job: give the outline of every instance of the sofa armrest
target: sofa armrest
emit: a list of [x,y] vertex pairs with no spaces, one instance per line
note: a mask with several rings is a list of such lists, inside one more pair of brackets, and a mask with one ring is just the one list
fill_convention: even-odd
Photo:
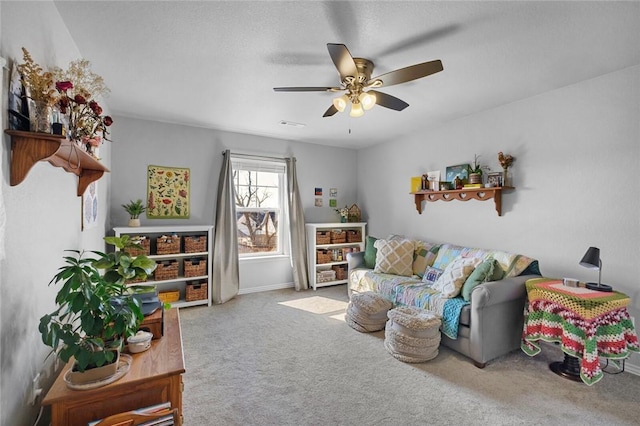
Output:
[[348,271],[350,271],[357,268],[363,268],[365,267],[364,256],[364,252],[360,251],[362,252],[355,252],[347,253]]
[[540,277],[537,275],[523,275],[521,276],[507,278],[497,281],[487,282],[477,286],[472,290],[471,297],[472,305],[474,309],[481,308],[523,298],[526,296],[526,289],[524,283],[529,279]]

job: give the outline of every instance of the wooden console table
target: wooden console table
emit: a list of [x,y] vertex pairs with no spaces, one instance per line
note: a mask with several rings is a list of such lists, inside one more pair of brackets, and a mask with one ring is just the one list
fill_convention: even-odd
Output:
[[170,401],[172,408],[177,408],[182,417],[182,375],[185,371],[180,324],[178,311],[175,307],[165,312],[164,326],[165,330],[163,338],[152,340],[151,348],[144,352],[131,355],[133,359],[129,372],[122,378],[106,386],[89,390],[71,390],[65,384],[63,376],[70,367],[73,360],[64,368],[43,400],[43,405],[51,405],[51,426],[85,426],[88,422],[119,413]]

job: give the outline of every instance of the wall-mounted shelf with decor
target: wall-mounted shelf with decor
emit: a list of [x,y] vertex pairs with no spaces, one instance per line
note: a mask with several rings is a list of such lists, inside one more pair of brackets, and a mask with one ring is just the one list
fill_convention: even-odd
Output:
[[493,197],[498,216],[501,216],[501,211],[502,207],[501,202],[502,191],[516,189],[513,187],[493,187],[491,188],[467,188],[456,190],[432,191],[420,191],[410,193],[414,195],[416,208],[419,213],[422,214],[422,202],[425,201],[433,202],[441,200],[444,201],[450,201],[455,200],[466,201],[474,199],[482,201],[492,199]]
[[74,174],[79,177],[77,192],[78,197],[83,194],[90,183],[101,178],[104,172],[110,172],[103,164],[82,150],[75,144],[59,135],[12,130],[4,130],[12,137],[11,150],[11,162],[10,185],[15,186],[22,182],[35,163],[42,161],[47,161],[55,167],[61,167],[66,171]]

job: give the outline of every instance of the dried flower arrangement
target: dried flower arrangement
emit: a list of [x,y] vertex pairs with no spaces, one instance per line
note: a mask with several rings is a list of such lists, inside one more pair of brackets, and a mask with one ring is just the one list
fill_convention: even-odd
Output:
[[498,158],[499,162],[503,169],[506,169],[511,166],[512,162],[516,159],[510,155],[504,155],[502,151],[498,153]]
[[102,77],[92,72],[90,62],[85,59],[73,60],[66,71],[55,66],[51,71],[46,71],[36,63],[26,49],[22,48],[25,62],[17,67],[22,75],[25,85],[29,90],[29,97],[35,101],[41,101],[46,102],[48,106],[57,107],[62,115],[67,116],[68,138],[84,145],[89,153],[93,154],[93,148],[99,146],[103,140],[108,140],[108,127],[112,125],[113,119],[109,116],[102,116],[103,110],[96,99],[101,96],[108,94],[109,90]]
[[17,67],[22,76],[24,84],[28,89],[28,97],[37,102],[45,102],[48,106],[52,106],[56,102],[57,94],[53,87],[53,73],[46,71],[34,61],[29,52],[23,46],[22,50],[24,63]]

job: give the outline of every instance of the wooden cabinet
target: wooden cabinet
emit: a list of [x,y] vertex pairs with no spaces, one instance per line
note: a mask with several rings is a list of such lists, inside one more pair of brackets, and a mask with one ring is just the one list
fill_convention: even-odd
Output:
[[15,186],[22,182],[35,164],[40,161],[48,161],[51,165],[62,168],[66,171],[79,177],[77,192],[78,196],[82,196],[90,183],[101,178],[104,172],[110,172],[103,164],[82,150],[75,144],[59,135],[11,130],[4,131],[12,137],[11,152],[10,186]]
[[[178,300],[169,302],[175,307],[185,307],[199,305],[211,305],[211,282],[213,226],[193,226],[167,226],[119,227],[113,228],[116,236],[128,235],[131,237],[142,236],[147,238],[149,242],[149,257],[159,263],[156,275],[149,277],[147,281],[138,284],[156,284],[159,292],[171,292],[178,294]],[[159,254],[158,239],[164,236],[179,240],[175,252],[167,254]],[[206,243],[196,251],[189,251],[187,239],[202,241],[202,237],[206,237]],[[158,272],[165,267],[164,264],[176,270],[175,276],[153,279],[160,276]],[[200,265],[196,274],[190,273],[193,265]],[[198,300],[187,300],[195,296]]]
[[165,311],[165,332],[163,337],[152,341],[150,349],[141,353],[131,354],[132,360],[130,369],[121,379],[102,387],[85,390],[71,390],[67,388],[63,377],[72,364],[73,360],[64,368],[43,400],[43,405],[51,405],[51,426],[86,426],[88,422],[119,413],[170,401],[172,408],[177,408],[182,416],[182,375],[185,371],[179,315],[177,308]]
[[348,283],[347,270],[347,252],[364,251],[366,223],[358,222],[356,223],[306,223],[306,230],[308,258],[308,273],[310,284],[315,291],[317,287]]

